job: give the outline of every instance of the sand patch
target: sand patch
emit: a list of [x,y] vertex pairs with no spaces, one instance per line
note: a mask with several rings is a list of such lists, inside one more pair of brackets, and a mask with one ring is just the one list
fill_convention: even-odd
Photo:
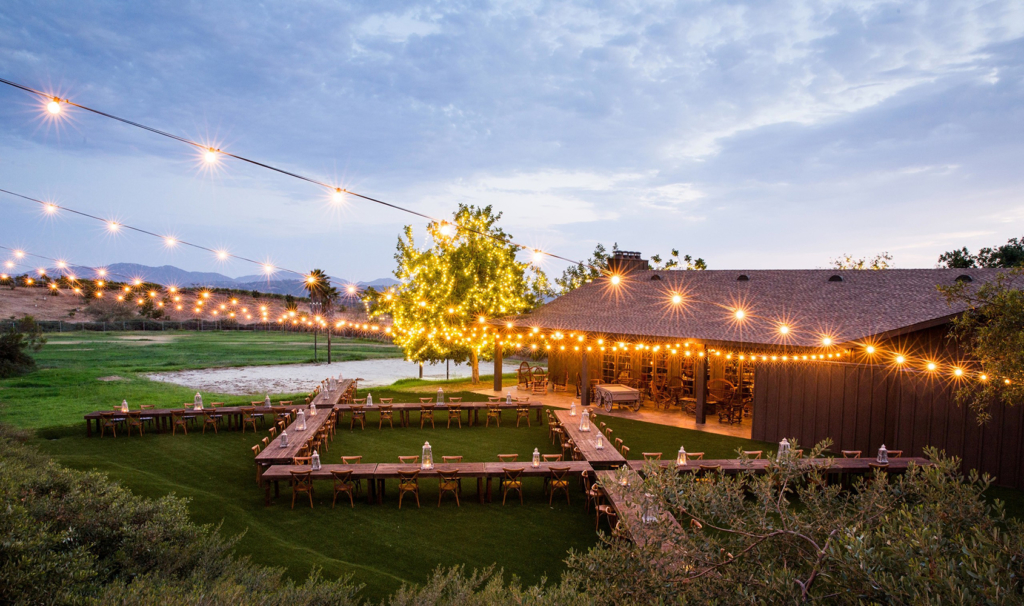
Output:
[[[361,378],[360,387],[377,387],[389,385],[400,379],[418,377],[418,365],[399,358],[340,362],[329,364],[302,364],[205,369],[147,374],[148,379],[183,385],[195,390],[236,395],[285,393],[297,393],[311,390],[318,382],[327,377],[341,375],[345,378]],[[424,379],[445,380],[445,364],[424,365]],[[449,376],[453,379],[471,377],[471,368],[467,365],[451,363]],[[517,364],[504,364],[503,373],[512,373],[518,368]],[[490,372],[493,368],[492,363],[481,364],[481,372]]]
[[125,379],[122,376],[112,375],[110,376],[99,377],[95,380],[107,382],[114,381],[121,381]]
[[174,335],[130,335],[126,336],[120,336],[116,338],[119,341],[124,341],[135,342],[140,344],[157,343],[168,343],[176,341],[178,337]]

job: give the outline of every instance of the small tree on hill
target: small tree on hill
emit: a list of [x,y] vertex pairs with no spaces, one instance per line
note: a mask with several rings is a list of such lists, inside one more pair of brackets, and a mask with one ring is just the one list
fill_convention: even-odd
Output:
[[863,257],[858,259],[849,254],[844,254],[830,261],[830,267],[835,269],[846,270],[881,270],[888,269],[892,266],[893,256],[887,252],[883,252],[870,258]]
[[487,330],[486,320],[526,312],[538,306],[549,291],[546,275],[537,268],[515,259],[521,248],[511,242],[511,236],[497,226],[501,213],[494,214],[491,206],[481,207],[460,204],[452,224],[433,222],[426,227],[433,244],[424,250],[416,247],[410,225],[399,238],[395,258],[399,265],[393,273],[401,283],[383,291],[368,288],[364,296],[370,317],[390,316],[395,344],[403,349],[408,359],[415,361],[470,361],[473,383],[479,382],[479,360],[489,359],[493,344],[493,331]]

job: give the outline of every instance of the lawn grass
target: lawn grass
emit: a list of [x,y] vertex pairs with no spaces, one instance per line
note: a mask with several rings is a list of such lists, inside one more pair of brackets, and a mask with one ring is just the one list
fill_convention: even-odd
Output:
[[[92,335],[86,351],[71,352],[84,344],[49,344],[38,354],[41,370],[24,377],[0,381],[0,421],[37,430],[34,444],[69,467],[103,472],[142,496],[157,497],[172,494],[189,499],[190,514],[200,523],[220,524],[226,535],[245,533],[236,550],[259,563],[285,567],[289,577],[301,582],[315,566],[331,577],[347,575],[366,586],[364,596],[379,602],[405,582],[423,583],[437,565],[479,568],[494,564],[530,584],[560,576],[568,549],[583,550],[597,542],[592,515],[584,514],[582,494],[574,491],[571,506],[562,501],[548,505],[538,479],[526,480],[524,505],[476,502],[475,482],[467,483],[461,508],[448,497],[438,509],[436,480],[423,480],[420,509],[405,504],[399,512],[393,485],[383,506],[368,505],[364,500],[331,510],[329,482],[319,485],[314,508],[291,506],[287,487],[271,507],[263,507],[263,492],[256,486],[251,447],[268,434],[230,431],[172,436],[160,434],[116,438],[86,438],[81,414],[108,407],[128,392],[130,401],[145,401],[164,407],[191,400],[191,389],[147,380],[141,375],[156,370],[263,363],[308,361],[299,347],[286,339],[297,335],[268,335],[281,340],[261,344],[268,334],[233,333],[178,333],[171,341],[128,346],[105,335]],[[432,444],[434,456],[463,455],[466,461],[497,461],[497,453],[517,453],[525,461],[536,447],[543,453],[559,452],[548,440],[546,425],[515,428],[514,412],[506,410],[503,427],[446,429],[444,415],[438,415],[437,429],[419,429],[417,413],[412,414],[412,427],[377,430],[377,413],[369,412],[367,429],[350,431],[343,423],[323,462],[340,462],[341,455],[362,455],[364,462],[398,462],[398,455],[418,455],[425,440]],[[673,459],[680,445],[711,458],[735,458],[737,449],[773,451],[775,445],[600,415],[597,422],[606,422],[631,450],[631,458],[640,458],[642,452],[663,452],[663,459]],[[472,393],[464,379],[442,382],[411,379],[371,391],[376,399],[389,397],[408,402],[443,385],[447,397],[462,396],[466,402],[486,400],[486,395]],[[379,343],[337,340],[336,351],[371,356],[381,351]],[[989,495],[1006,500],[1009,513],[1024,515],[1022,492],[995,488]],[[106,383],[96,378],[116,374],[126,380]],[[225,396],[228,404],[248,400],[238,396]],[[83,340],[82,333],[54,338]],[[264,346],[281,350],[272,354],[260,349]],[[295,394],[274,394],[276,400]]]

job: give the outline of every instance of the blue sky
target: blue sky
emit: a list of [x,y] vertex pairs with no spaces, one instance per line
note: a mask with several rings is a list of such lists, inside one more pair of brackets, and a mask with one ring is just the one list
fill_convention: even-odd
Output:
[[[0,14],[0,76],[173,132],[215,142],[227,150],[273,163],[434,215],[448,215],[458,203],[491,204],[505,213],[503,224],[518,240],[573,258],[584,258],[598,241],[651,255],[674,248],[706,258],[711,268],[820,268],[842,252],[860,256],[891,251],[898,267],[933,267],[942,250],[996,244],[1024,233],[1024,2],[651,2],[367,3],[6,2]],[[58,126],[41,119],[38,100],[0,86],[0,187],[304,271],[317,266],[342,279],[367,280],[390,274],[396,238],[403,225],[423,221],[355,199],[338,208],[313,186],[229,161],[216,174],[202,170],[188,147],[104,119],[80,114]],[[164,249],[157,241],[124,234],[112,237],[92,223],[70,217],[44,218],[36,208],[0,196],[0,243],[85,264],[136,262],[239,275],[255,272],[240,262],[221,264],[206,254]],[[543,269],[558,274],[564,265],[550,260]]]

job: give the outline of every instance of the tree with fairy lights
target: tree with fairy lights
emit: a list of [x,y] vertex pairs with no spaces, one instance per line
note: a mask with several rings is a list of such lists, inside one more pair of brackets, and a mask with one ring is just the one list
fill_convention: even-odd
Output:
[[419,362],[450,360],[471,363],[473,384],[479,383],[479,361],[490,359],[494,344],[494,332],[486,323],[488,319],[527,312],[539,305],[550,292],[546,276],[540,269],[516,258],[522,247],[513,243],[511,236],[497,226],[502,213],[494,213],[491,206],[481,207],[460,204],[452,222],[443,221],[429,223],[426,229],[433,245],[423,249],[416,248],[411,226],[406,226],[398,241],[396,259],[398,266],[394,273],[400,284],[382,291],[369,288],[363,296],[370,317],[389,316],[394,343],[403,349],[408,359]]

